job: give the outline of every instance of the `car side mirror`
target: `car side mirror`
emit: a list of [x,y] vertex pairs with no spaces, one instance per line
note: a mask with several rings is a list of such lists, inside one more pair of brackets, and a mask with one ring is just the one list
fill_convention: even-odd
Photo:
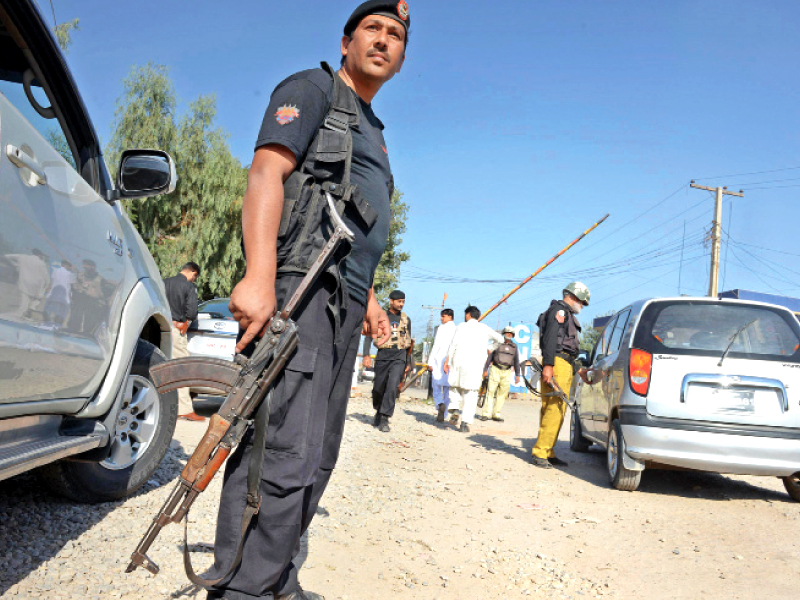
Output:
[[175,165],[168,153],[159,150],[145,149],[133,149],[122,152],[117,179],[117,190],[120,198],[141,198],[170,193],[176,189],[177,177]]
[[583,365],[588,365],[589,363],[589,357],[588,352],[584,351],[581,351],[577,356],[576,360],[582,364]]

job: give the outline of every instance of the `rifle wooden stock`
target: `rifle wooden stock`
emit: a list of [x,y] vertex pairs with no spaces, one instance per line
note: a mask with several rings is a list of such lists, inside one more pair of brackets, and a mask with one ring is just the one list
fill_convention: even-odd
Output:
[[189,483],[195,484],[199,474],[206,466],[212,454],[230,428],[231,423],[223,418],[218,414],[214,414],[211,418],[208,428],[206,432],[190,458],[180,476]]

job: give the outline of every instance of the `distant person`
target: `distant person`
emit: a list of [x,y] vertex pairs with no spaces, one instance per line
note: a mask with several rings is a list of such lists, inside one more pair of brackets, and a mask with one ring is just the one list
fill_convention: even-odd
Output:
[[515,375],[515,384],[519,386],[521,373],[518,348],[513,340],[515,332],[513,327],[507,326],[502,331],[504,341],[493,351],[489,355],[485,364],[483,376],[489,378],[485,402],[480,419],[484,421],[491,419],[502,423],[501,411],[508,396],[511,380],[512,367]]
[[99,274],[95,260],[85,258],[82,262],[82,270],[78,273],[72,286],[71,303],[71,310],[68,327],[71,332],[93,335],[107,313],[104,307],[106,279]]
[[[579,351],[579,336],[581,329],[577,316],[583,307],[589,305],[590,293],[587,287],[580,282],[572,282],[563,291],[562,300],[552,300],[549,308],[540,315],[537,323],[540,331],[540,346],[542,354],[541,402],[540,425],[537,440],[532,452],[534,465],[544,468],[551,468],[555,466],[569,466],[566,462],[555,456],[554,448],[566,413],[566,403],[559,397],[552,395],[555,391],[554,380],[565,394],[569,395]],[[583,380],[588,382],[585,369],[580,369],[579,374]]]
[[[198,308],[198,297],[195,283],[200,273],[200,266],[193,262],[187,262],[176,276],[165,279],[164,283],[172,317],[172,358],[188,357],[187,332],[191,322],[197,318]],[[194,409],[190,393],[188,388],[183,387],[178,389],[179,407],[179,418],[190,421],[205,421],[204,417],[197,414]]]
[[[374,425],[382,432],[390,432],[389,419],[393,416],[400,386],[411,365],[409,350],[413,343],[411,336],[411,320],[402,310],[405,303],[405,294],[399,290],[395,290],[390,293],[390,304],[387,312],[391,328],[391,337],[386,343],[377,344],[378,350],[375,359],[372,398],[375,411]],[[362,362],[368,369],[372,364],[372,358],[366,352]]]
[[59,327],[65,323],[69,314],[72,292],[72,287],[76,280],[70,261],[63,259],[59,267],[52,269],[50,291],[48,292],[47,299],[45,303],[45,310],[46,318],[56,326]]
[[460,432],[470,432],[469,426],[474,420],[478,398],[478,392],[482,382],[482,374],[490,342],[503,343],[503,336],[478,320],[481,314],[476,306],[468,306],[465,310],[465,322],[457,326],[448,354],[447,362],[444,369],[449,375],[451,405],[449,410],[451,414],[450,422],[459,427]]
[[437,410],[437,422],[443,422],[450,403],[449,396],[450,387],[448,374],[444,370],[444,366],[452,340],[456,330],[456,325],[454,321],[454,310],[445,307],[440,314],[441,324],[437,329],[435,339],[428,360],[428,369],[431,373],[434,403]]

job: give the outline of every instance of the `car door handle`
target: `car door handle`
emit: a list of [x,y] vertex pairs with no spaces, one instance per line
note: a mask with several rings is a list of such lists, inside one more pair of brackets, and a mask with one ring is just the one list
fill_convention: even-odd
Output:
[[19,168],[26,168],[33,172],[39,185],[45,185],[47,182],[47,177],[42,167],[37,160],[21,149],[9,143],[6,147],[6,155],[11,162]]

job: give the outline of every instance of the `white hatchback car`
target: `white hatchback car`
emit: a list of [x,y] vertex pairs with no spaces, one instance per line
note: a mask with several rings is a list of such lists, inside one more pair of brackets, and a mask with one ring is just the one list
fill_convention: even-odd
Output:
[[800,323],[788,309],[773,305],[747,301],[681,297],[639,301],[613,315],[589,358],[591,386],[577,378],[571,393],[577,407],[570,420],[570,449],[584,453],[593,442],[607,449],[607,467],[612,486],[624,490],[636,490],[644,467],[662,465],[720,473],[782,477],[791,498],[800,501]]

